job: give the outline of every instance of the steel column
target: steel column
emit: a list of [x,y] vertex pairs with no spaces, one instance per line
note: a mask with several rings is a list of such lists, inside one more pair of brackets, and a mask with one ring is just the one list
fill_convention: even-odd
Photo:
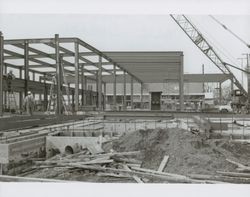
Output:
[[219,104],[222,105],[222,82],[220,82],[219,85]]
[[[20,111],[22,109],[23,101],[23,93],[21,90],[19,93],[19,105]],[[19,71],[19,78],[22,79],[22,68],[20,68]]]
[[[250,74],[247,74],[247,78],[248,92],[248,103],[250,103]],[[250,54],[247,54],[247,71],[250,72]]]
[[56,34],[55,37],[55,47],[56,63],[56,71],[57,87],[57,109],[56,111],[57,115],[61,115],[62,104],[61,101],[61,72],[60,58],[59,45],[59,34]]
[[[4,61],[3,56],[4,58],[4,39],[1,31],[0,34],[0,116],[4,115],[3,114],[3,73]],[[1,167],[3,166],[0,163]]]
[[44,74],[44,82],[43,80],[44,84],[44,111],[48,110],[47,109],[48,103],[48,92],[46,84],[46,80],[45,77],[46,79],[46,74]]
[[140,94],[141,98],[140,96],[141,101],[139,102],[141,102],[140,105],[142,110],[143,106],[143,83],[141,83],[141,89]]
[[[98,71],[96,71],[96,97],[94,101],[97,109],[98,107],[98,96],[99,88],[98,83],[99,85],[98,80]],[[94,98],[93,97],[93,99],[94,99]]]
[[79,109],[79,45],[76,41],[75,44],[75,62],[74,60],[75,64],[75,111],[77,112]]
[[116,103],[117,105],[116,100],[116,66],[114,63],[113,68],[113,103],[115,110],[116,108]]
[[81,68],[81,90],[82,88],[81,97],[81,103],[83,107],[84,105],[84,68],[83,70],[84,66],[82,63]]
[[127,107],[126,100],[126,73],[124,70],[123,77],[123,110],[126,110],[126,105]]
[[98,93],[97,91],[98,97],[98,110],[101,111],[102,109],[102,58],[103,57],[99,56],[98,72]]
[[106,83],[104,83],[104,94],[103,107],[104,111],[106,108]]
[[184,58],[183,53],[180,58],[180,65],[179,80],[179,95],[180,111],[183,111],[184,109],[184,73],[183,60],[183,56]]
[[28,95],[28,91],[29,87],[28,88],[29,74],[29,45],[28,41],[25,41],[24,48],[24,71],[25,85],[24,89],[25,89],[24,93],[26,97]]
[[133,109],[134,102],[133,101],[133,78],[131,75],[131,100],[130,98],[131,102],[131,109]]
[[84,101],[83,105],[86,106],[87,104],[87,78],[88,77],[84,76]]

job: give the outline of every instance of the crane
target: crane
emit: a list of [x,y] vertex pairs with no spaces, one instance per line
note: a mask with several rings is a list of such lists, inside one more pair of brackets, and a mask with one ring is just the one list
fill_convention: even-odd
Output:
[[[220,56],[218,54],[213,48],[211,44],[206,40],[202,34],[188,18],[184,15],[173,15],[171,14],[170,16],[192,41],[215,65],[225,74],[227,74],[231,76],[232,77],[232,81],[240,91],[241,91],[245,98],[247,98],[248,93],[246,91],[230,69],[229,67],[233,67],[239,70],[242,70],[237,67],[231,64],[224,62]],[[245,71],[243,71],[247,73],[249,72]]]
[[242,43],[248,48],[250,49],[250,44],[248,43],[244,40],[231,30],[225,25],[222,23],[217,19],[213,16],[211,15],[209,15],[214,21],[220,25],[227,31],[231,34]]

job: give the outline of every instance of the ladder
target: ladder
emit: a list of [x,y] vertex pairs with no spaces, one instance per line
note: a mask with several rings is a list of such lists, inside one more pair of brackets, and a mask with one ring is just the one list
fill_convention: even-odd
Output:
[[[51,79],[52,84],[51,84],[50,88],[49,97],[49,101],[47,107],[46,113],[49,114],[52,112],[55,113],[57,108],[57,93],[55,89],[56,83],[56,76],[53,76]],[[63,65],[61,62],[60,64],[62,72],[63,80],[63,84],[66,84],[65,88],[68,102],[68,105],[66,102],[62,93],[61,91],[58,96],[60,96],[63,108],[65,114],[71,114],[72,108],[71,110],[70,99],[70,94],[68,85],[67,81],[63,67]]]

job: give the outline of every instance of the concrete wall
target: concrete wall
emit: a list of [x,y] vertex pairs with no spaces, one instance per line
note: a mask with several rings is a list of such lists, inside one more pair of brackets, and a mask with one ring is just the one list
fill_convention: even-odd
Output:
[[38,137],[40,138],[30,139],[26,140],[9,144],[9,161],[18,161],[32,157],[33,157],[36,155],[38,156],[41,152],[45,150],[45,137]]
[[5,164],[9,163],[9,145],[7,144],[0,144],[0,164]]

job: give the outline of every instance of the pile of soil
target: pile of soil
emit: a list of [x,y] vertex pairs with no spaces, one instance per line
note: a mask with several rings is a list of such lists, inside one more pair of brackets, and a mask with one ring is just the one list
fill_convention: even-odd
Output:
[[[125,151],[142,151],[141,159],[143,162],[141,167],[150,169],[157,170],[164,156],[165,155],[169,155],[169,160],[164,172],[171,172],[185,175],[190,174],[216,174],[216,171],[235,171],[236,166],[226,161],[227,156],[233,154],[239,162],[244,160],[246,164],[246,158],[249,158],[250,148],[248,145],[237,144],[237,146],[228,141],[220,141],[220,143],[214,143],[214,140],[205,140],[189,131],[176,128],[172,129],[154,129],[140,130],[126,134],[110,145],[103,146],[106,150],[112,148],[118,152]],[[217,146],[228,154],[226,155],[217,150]],[[244,152],[248,152],[248,156],[241,153]]]

